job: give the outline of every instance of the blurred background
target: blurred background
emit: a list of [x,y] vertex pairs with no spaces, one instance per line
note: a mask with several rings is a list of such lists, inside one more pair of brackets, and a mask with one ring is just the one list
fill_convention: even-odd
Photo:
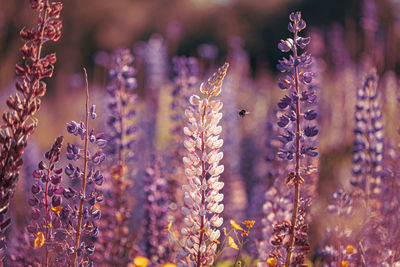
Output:
[[[320,102],[320,144],[319,183],[316,190],[320,197],[313,207],[315,213],[323,211],[334,189],[340,184],[346,187],[351,173],[352,133],[356,90],[362,84],[366,69],[375,66],[381,78],[378,89],[381,93],[388,139],[397,139],[395,120],[398,79],[396,75],[400,70],[400,53],[396,53],[400,42],[400,1],[393,0],[175,0],[68,0],[63,3],[62,19],[63,23],[62,37],[59,42],[46,45],[45,52],[56,52],[57,56],[54,77],[48,80],[48,90],[39,113],[39,126],[33,138],[42,151],[47,150],[56,136],[65,134],[65,123],[83,115],[83,66],[88,69],[92,102],[100,106],[105,103],[103,98],[107,82],[107,64],[110,52],[119,47],[130,47],[136,56],[136,64],[138,71],[138,93],[140,98],[146,98],[145,46],[152,40],[159,40],[167,50],[168,69],[175,55],[192,56],[199,59],[201,76],[205,77],[226,61],[230,62],[234,90],[233,103],[223,116],[235,121],[237,144],[226,147],[239,155],[237,166],[232,166],[240,172],[239,183],[233,183],[231,190],[237,190],[238,210],[257,210],[237,217],[260,216],[263,199],[262,193],[270,183],[266,177],[266,167],[258,162],[266,156],[263,142],[267,123],[277,121],[270,115],[282,93],[278,88],[276,64],[282,54],[277,47],[279,40],[290,37],[287,27],[289,13],[299,10],[307,23],[306,34],[312,37],[310,51],[315,58]],[[22,44],[18,32],[24,27],[28,28],[36,24],[37,14],[30,9],[27,0],[0,0],[0,107],[4,110],[6,97],[14,91],[15,74],[14,65],[21,61],[19,49]],[[171,86],[169,78],[171,74],[167,69],[167,77],[160,87],[157,127],[157,149],[167,148],[169,140],[168,124],[168,109]],[[312,246],[323,233],[324,224],[312,227]],[[251,114],[242,119],[237,118],[235,110],[247,109]],[[246,184],[245,191],[240,191],[242,183]]]

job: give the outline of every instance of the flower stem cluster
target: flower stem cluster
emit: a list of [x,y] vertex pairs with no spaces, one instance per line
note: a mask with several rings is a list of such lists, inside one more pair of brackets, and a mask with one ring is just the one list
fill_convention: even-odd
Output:
[[40,107],[41,99],[46,92],[46,84],[41,80],[52,76],[56,57],[54,53],[44,56],[41,54],[43,45],[49,41],[56,41],[60,38],[62,24],[59,18],[62,7],[62,2],[52,2],[48,0],[30,0],[31,8],[39,12],[39,18],[37,27],[29,30],[23,29],[20,34],[25,44],[21,47],[22,58],[25,63],[16,66],[16,73],[18,77],[16,84],[16,88],[18,92],[14,96],[10,96],[7,101],[10,111],[4,112],[2,117],[3,123],[0,128],[0,199],[2,200],[0,204],[0,261],[3,261],[6,245],[4,231],[10,223],[7,213],[9,204],[15,190],[19,174],[19,170],[23,162],[22,157],[28,138],[34,131],[37,126],[37,120],[33,117]]
[[185,206],[181,209],[185,216],[184,225],[181,232],[185,237],[185,245],[178,250],[179,266],[209,266],[213,264],[220,231],[216,229],[222,225],[223,219],[218,215],[224,210],[224,204],[219,204],[223,198],[223,194],[219,193],[224,184],[219,181],[220,176],[224,169],[224,165],[218,165],[223,157],[223,153],[219,151],[223,144],[223,140],[218,138],[223,128],[217,125],[222,117],[221,109],[223,105],[221,101],[212,99],[220,94],[222,83],[227,71],[229,65],[226,62],[213,76],[209,78],[207,82],[201,84],[200,90],[205,96],[203,99],[196,95],[191,96],[189,101],[191,106],[184,112],[189,121],[188,126],[184,128],[184,132],[187,136],[184,145],[188,152],[187,156],[183,158],[185,169],[185,173],[188,184],[183,186]]

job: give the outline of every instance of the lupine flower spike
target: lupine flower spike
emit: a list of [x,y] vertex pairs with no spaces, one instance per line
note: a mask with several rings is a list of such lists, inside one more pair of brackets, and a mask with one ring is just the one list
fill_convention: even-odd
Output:
[[136,113],[134,106],[136,99],[135,89],[137,84],[135,76],[136,71],[133,65],[134,58],[128,49],[118,49],[113,53],[109,76],[110,82],[106,89],[109,96],[108,103],[108,109],[107,130],[108,140],[106,148],[108,159],[108,171],[103,174],[107,177],[106,187],[104,194],[105,200],[102,206],[102,218],[100,228],[100,245],[96,252],[96,258],[97,264],[104,263],[111,265],[125,265],[132,260],[134,238],[129,226],[131,218],[132,209],[134,205],[134,199],[130,192],[133,183],[129,179],[132,172],[132,162],[135,155],[134,151],[136,126],[132,121]]
[[356,122],[354,133],[353,167],[352,170],[353,174],[352,185],[361,189],[364,193],[367,209],[369,211],[369,199],[380,192],[381,179],[384,150],[384,131],[382,114],[377,92],[377,88],[378,78],[374,69],[366,78],[364,83],[357,93],[357,98],[355,118]]
[[[305,157],[315,157],[317,154],[315,144],[315,137],[318,133],[318,129],[313,122],[316,118],[317,114],[315,110],[309,108],[316,100],[315,92],[307,87],[312,81],[314,74],[308,70],[312,61],[311,55],[306,52],[299,54],[299,50],[303,50],[310,42],[310,37],[300,37],[298,33],[306,27],[306,23],[301,17],[301,12],[290,13],[290,22],[288,27],[289,31],[293,33],[294,37],[285,40],[281,40],[278,47],[282,52],[293,52],[289,59],[283,58],[277,66],[280,71],[287,74],[284,79],[281,79],[278,85],[283,90],[288,90],[288,94],[283,97],[277,105],[282,111],[279,119],[278,126],[281,127],[281,134],[280,139],[283,144],[282,150],[278,154],[278,156],[289,161],[295,160],[295,165],[294,170],[289,173],[286,181],[288,185],[294,185],[294,195],[292,216],[288,231],[289,235],[289,239],[287,244],[286,267],[295,264],[301,264],[304,259],[304,255],[307,251],[307,246],[301,245],[299,251],[295,250],[295,239],[296,241],[296,247],[299,242],[298,238],[302,238],[301,243],[307,243],[307,233],[302,233],[298,232],[299,228],[305,231],[306,227],[300,227],[300,221],[303,221],[302,209],[299,209],[300,193],[300,186],[304,179],[301,172],[301,159]],[[296,255],[292,261],[292,256],[293,252],[302,254],[302,256]]]
[[367,262],[377,264],[383,261],[379,259],[381,252],[377,245],[385,238],[383,233],[388,225],[385,225],[382,220],[385,216],[377,216],[381,209],[384,198],[385,185],[382,181],[383,177],[384,143],[384,131],[383,118],[377,90],[378,78],[376,70],[372,70],[367,76],[363,85],[357,92],[357,99],[355,115],[356,124],[354,131],[353,172],[353,177],[350,183],[355,187],[354,191],[361,193],[362,208],[365,209],[366,218],[362,223],[360,243],[364,249],[358,249]]
[[[72,188],[64,189],[63,195],[69,201],[70,205],[62,209],[62,215],[64,231],[64,235],[67,240],[72,239],[71,245],[68,249],[69,253],[72,257],[68,260],[68,264],[75,266],[83,264],[85,266],[93,266],[93,261],[91,257],[95,249],[94,245],[99,231],[95,221],[100,219],[101,215],[98,202],[103,201],[103,195],[97,186],[101,186],[104,182],[104,178],[100,171],[95,169],[100,164],[106,159],[102,149],[106,144],[102,134],[95,134],[93,130],[89,130],[89,118],[96,119],[95,106],[89,107],[89,93],[86,70],[84,70],[86,81],[86,97],[85,110],[86,115],[85,122],[78,123],[74,121],[67,124],[67,131],[75,136],[79,136],[84,143],[83,149],[77,145],[71,144],[67,144],[67,159],[71,161],[77,161],[81,160],[81,166],[69,162],[65,170],[65,174],[77,182],[81,187],[78,191]],[[97,146],[97,151],[93,152],[89,152],[89,144],[91,143]]]
[[21,47],[22,57],[24,61],[24,65],[16,65],[16,73],[18,77],[16,84],[17,92],[15,96],[10,96],[6,102],[11,111],[3,112],[3,123],[0,128],[0,197],[1,201],[0,206],[0,263],[4,259],[6,245],[4,231],[10,223],[7,213],[10,201],[14,193],[19,174],[19,170],[23,162],[22,157],[28,138],[34,131],[37,126],[37,119],[33,117],[40,107],[41,103],[41,98],[46,94],[46,83],[41,80],[52,76],[56,59],[55,53],[50,54],[43,57],[42,52],[43,45],[49,41],[58,41],[61,35],[61,30],[62,24],[59,18],[63,3],[46,0],[44,1],[30,1],[31,8],[39,12],[39,19],[37,28],[29,30],[24,29],[19,32],[25,44]]
[[184,145],[188,152],[187,157],[183,158],[187,180],[188,184],[183,186],[185,206],[181,209],[185,216],[184,225],[181,232],[185,237],[185,245],[178,250],[179,266],[209,266],[213,264],[219,236],[220,232],[217,228],[222,225],[223,219],[218,215],[224,210],[224,204],[219,204],[223,198],[223,194],[219,193],[224,184],[219,181],[220,176],[224,169],[224,165],[218,165],[224,155],[220,150],[223,144],[223,140],[218,138],[223,128],[217,125],[222,117],[221,109],[223,105],[221,101],[212,99],[220,94],[222,83],[227,71],[229,64],[225,63],[213,76],[209,78],[207,82],[201,84],[200,91],[206,96],[202,98],[196,95],[191,96],[189,101],[191,106],[184,112],[189,122],[187,127],[184,127],[184,132],[187,136]]

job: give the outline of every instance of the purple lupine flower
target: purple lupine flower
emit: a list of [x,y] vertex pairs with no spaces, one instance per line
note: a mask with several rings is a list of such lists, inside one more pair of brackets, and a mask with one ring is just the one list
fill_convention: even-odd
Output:
[[[69,162],[64,169],[65,174],[71,179],[72,186],[68,188],[64,188],[62,192],[63,199],[63,204],[59,212],[60,216],[60,222],[52,222],[53,224],[60,225],[60,229],[54,236],[67,247],[62,252],[63,256],[61,265],[84,266],[93,266],[93,262],[92,255],[94,251],[94,244],[97,238],[98,230],[97,221],[101,218],[101,214],[98,203],[103,202],[103,193],[97,188],[103,184],[104,180],[103,176],[97,168],[105,159],[105,154],[97,142],[104,139],[102,134],[95,134],[89,127],[90,110],[94,111],[94,108],[89,108],[89,96],[86,70],[84,70],[86,81],[86,121],[77,123],[73,121],[67,124],[67,132],[75,136],[79,136],[82,141],[83,145],[67,143],[67,157]],[[56,196],[52,198],[52,204],[61,204],[61,196]],[[60,193],[55,188],[54,193]],[[44,168],[40,164],[39,168]],[[89,149],[89,146],[95,150]]]
[[[286,243],[287,249],[287,254],[285,264],[286,267],[295,264],[299,264],[307,247],[307,234],[303,235],[304,228],[299,228],[304,222],[304,210],[298,207],[300,198],[300,185],[304,180],[302,172],[302,168],[301,159],[308,157],[315,157],[319,154],[316,151],[316,135],[312,136],[305,135],[305,130],[315,126],[315,120],[317,117],[317,113],[313,106],[316,100],[316,96],[314,91],[314,87],[309,85],[315,75],[309,70],[313,59],[310,54],[306,52],[300,54],[299,50],[304,49],[310,41],[310,38],[300,37],[298,33],[306,27],[306,23],[301,17],[301,12],[290,13],[289,31],[293,33],[294,39],[290,38],[283,40],[278,44],[278,48],[284,52],[293,52],[288,59],[284,58],[278,62],[278,69],[287,75],[277,83],[280,88],[288,92],[278,105],[281,109],[279,116],[278,126],[281,127],[281,134],[279,139],[282,143],[282,148],[278,155],[281,159],[286,159],[290,162],[295,161],[294,170],[289,173],[286,181],[288,185],[294,184],[295,190],[292,221],[278,227],[281,232],[288,230],[289,235],[288,239],[282,240]],[[296,233],[297,229],[303,230]],[[303,239],[297,240],[298,236]]]
[[109,96],[108,106],[109,116],[107,120],[107,125],[110,129],[107,148],[108,154],[118,156],[118,161],[129,161],[133,159],[134,155],[128,151],[128,148],[132,148],[135,143],[133,136],[137,131],[137,127],[130,122],[135,115],[137,111],[132,107],[136,100],[136,96],[133,91],[137,86],[136,76],[136,69],[132,66],[134,58],[128,49],[119,49],[114,52],[111,63],[111,67],[109,73],[110,82],[107,88],[107,92]]
[[[45,153],[45,161],[40,162],[37,169],[33,172],[34,182],[31,189],[31,196],[28,201],[31,211],[30,222],[25,231],[18,239],[21,244],[17,244],[12,248],[21,248],[26,241],[30,242],[30,246],[23,249],[31,252],[29,263],[35,265],[56,265],[63,262],[64,254],[66,250],[65,244],[60,240],[56,239],[56,233],[60,231],[61,221],[60,212],[62,208],[61,203],[61,196],[63,192],[63,188],[61,185],[61,175],[63,170],[55,165],[60,162],[61,149],[64,137],[60,136],[56,140],[51,149]],[[20,256],[20,252],[12,250],[10,262],[17,265],[28,262]]]
[[183,159],[188,184],[183,186],[185,207],[182,207],[182,211],[185,216],[184,225],[181,232],[185,237],[184,246],[178,250],[178,266],[209,266],[213,264],[217,245],[217,241],[220,235],[220,231],[216,229],[222,225],[223,219],[218,215],[224,210],[224,204],[219,204],[222,200],[224,195],[218,192],[223,188],[224,183],[219,181],[220,176],[224,169],[223,165],[218,164],[223,157],[223,153],[219,151],[223,144],[223,140],[218,138],[223,128],[217,125],[222,117],[221,109],[223,105],[221,101],[212,99],[220,94],[222,83],[227,71],[229,65],[226,63],[206,82],[201,84],[200,91],[207,96],[202,98],[196,95],[192,95],[189,101],[191,106],[184,112],[189,122],[187,127],[183,128],[187,137],[183,144],[189,153]]
[[[372,71],[367,77],[364,85],[362,89],[366,94],[361,102],[364,103],[364,108],[359,107],[363,104],[358,104],[355,118],[362,119],[362,124],[356,119],[356,128],[355,133],[358,147],[364,149],[364,151],[357,151],[356,158],[357,164],[361,165],[362,172],[355,172],[359,176],[352,180],[352,184],[357,186],[353,191],[361,193],[358,200],[361,202],[358,208],[365,211],[365,215],[360,223],[360,227],[358,239],[358,253],[361,263],[366,263],[376,265],[395,265],[399,260],[399,251],[398,244],[399,232],[395,226],[399,221],[397,214],[399,200],[397,196],[398,184],[395,179],[398,176],[397,163],[398,156],[389,141],[386,146],[388,150],[385,156],[389,157],[383,162],[384,153],[383,126],[383,120],[376,90],[377,86],[377,79],[376,72]],[[359,91],[357,95],[362,97],[363,93]],[[359,166],[357,166],[356,170],[359,170]]]
[[381,182],[381,176],[384,152],[384,131],[381,108],[378,99],[377,87],[378,79],[375,71],[372,71],[366,78],[363,86],[357,92],[357,99],[355,115],[356,124],[354,130],[353,167],[352,169],[353,175],[351,182],[352,185],[360,188],[364,191],[366,201],[375,194],[379,193],[379,185]]
[[[100,226],[100,230],[99,241],[100,245],[96,252],[95,256],[97,264],[120,265],[126,265],[131,261],[135,250],[133,233],[129,226],[131,218],[132,208],[134,205],[134,199],[130,192],[133,183],[129,180],[132,165],[131,163],[135,155],[133,149],[135,142],[136,125],[131,121],[135,114],[134,104],[136,99],[134,92],[136,88],[136,71],[133,65],[134,58],[129,49],[118,49],[112,54],[109,76],[110,82],[107,88],[107,92],[109,96],[108,102],[107,137],[108,141],[105,147],[109,159],[108,172],[103,172],[107,178],[106,187],[104,191],[105,200],[102,206],[102,220]],[[99,176],[95,174],[95,183],[101,180]]]
[[165,228],[168,224],[168,218],[170,198],[168,191],[168,184],[163,169],[165,169],[161,157],[156,157],[153,168],[148,168],[147,173],[147,177],[144,189],[146,196],[146,201],[144,207],[146,211],[145,218],[146,231],[144,236],[146,241],[146,247],[145,251],[149,259],[151,259],[152,263],[161,265],[167,263],[172,259],[171,254],[172,250],[169,244],[168,233]]

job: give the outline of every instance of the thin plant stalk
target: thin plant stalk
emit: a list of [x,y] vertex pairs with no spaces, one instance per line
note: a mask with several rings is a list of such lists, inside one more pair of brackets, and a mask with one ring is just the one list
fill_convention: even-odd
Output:
[[89,127],[88,123],[89,119],[89,106],[88,108],[89,94],[88,83],[87,72],[85,68],[83,68],[85,77],[86,89],[85,114],[86,112],[85,122],[86,128],[85,135],[84,158],[84,166],[82,186],[82,197],[80,201],[79,211],[78,216],[78,220],[77,229],[75,237],[75,244],[72,265],[76,267],[77,257],[78,257],[77,252],[79,245],[80,238],[81,232],[81,228],[83,213],[83,209],[85,197],[86,183],[87,168],[88,156],[88,131]]
[[[48,202],[48,186],[50,178],[50,168],[48,168],[47,175],[47,177],[45,187],[45,203],[46,217],[49,213]],[[49,260],[48,257],[48,245],[46,242],[45,247],[45,266],[48,267]],[[49,222],[46,221],[46,229],[45,236],[46,240],[49,240]],[[49,161],[49,166],[51,166],[53,162],[53,158],[52,157]]]
[[[203,232],[205,218],[204,214],[201,218],[200,232],[199,247],[200,247],[203,241],[204,235],[204,230]],[[201,161],[202,171],[202,183],[205,184],[206,182],[206,174],[205,161],[202,157]],[[205,152],[204,129],[201,134],[201,140],[202,144],[201,145],[201,150],[203,156]],[[202,116],[202,125],[205,125],[205,118],[207,107],[209,105],[205,105]],[[201,193],[202,198],[201,200],[202,206],[205,206],[205,190],[203,189],[202,188]],[[197,258],[197,267],[201,267],[201,251],[199,250]],[[208,94],[206,103],[208,103],[210,99],[211,95],[212,94]]]
[[[293,209],[290,229],[289,232],[290,235],[289,240],[289,244],[285,267],[289,267],[293,248],[294,243],[295,227],[298,209],[298,206],[300,194],[300,183],[297,181],[300,181],[300,139],[300,101],[298,100],[296,103],[296,115],[297,113],[296,120],[296,158],[295,173],[296,177],[294,187],[295,185],[295,193],[293,203]],[[296,93],[299,99],[300,98],[299,88],[298,73],[298,69],[296,65],[294,68],[294,73]],[[297,59],[297,49],[294,45],[294,58]],[[298,39],[297,38],[297,32],[295,32],[294,40]]]

